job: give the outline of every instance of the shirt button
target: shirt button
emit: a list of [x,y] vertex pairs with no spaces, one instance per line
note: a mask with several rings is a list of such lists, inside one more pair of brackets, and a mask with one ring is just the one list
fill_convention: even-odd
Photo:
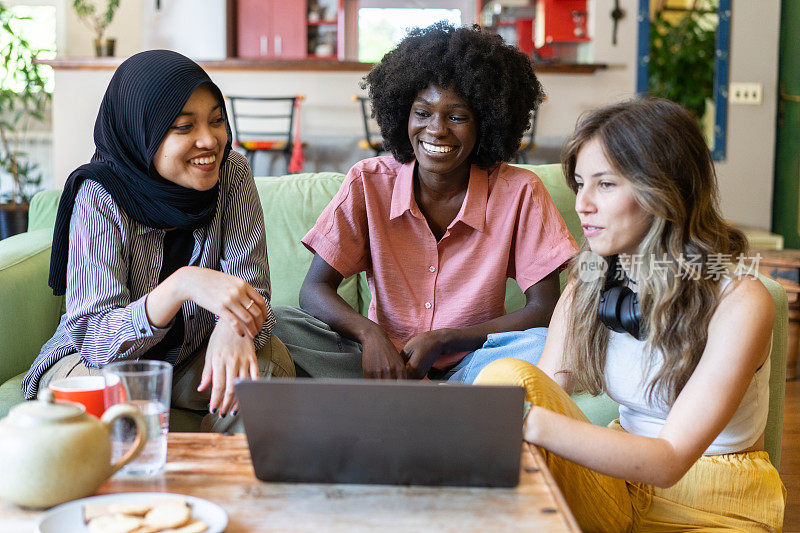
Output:
[[424,305],[426,309],[430,309],[432,306],[433,305],[429,302],[426,302]]
[[430,272],[434,272],[436,271],[436,267],[434,266],[430,266],[429,269]]
[[146,334],[146,329],[142,328],[141,327],[140,332],[144,334],[145,332]]

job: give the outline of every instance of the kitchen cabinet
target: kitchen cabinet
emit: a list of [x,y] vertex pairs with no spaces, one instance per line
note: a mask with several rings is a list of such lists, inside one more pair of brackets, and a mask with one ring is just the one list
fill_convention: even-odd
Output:
[[479,0],[480,23],[489,31],[497,32],[509,44],[516,46],[522,51],[538,60],[574,62],[577,54],[579,44],[591,42],[587,27],[587,0],[528,0],[524,2],[513,0]]
[[237,56],[243,58],[267,58],[294,59],[307,57],[307,8],[305,0],[293,0],[288,2],[283,0],[236,0],[237,38]]

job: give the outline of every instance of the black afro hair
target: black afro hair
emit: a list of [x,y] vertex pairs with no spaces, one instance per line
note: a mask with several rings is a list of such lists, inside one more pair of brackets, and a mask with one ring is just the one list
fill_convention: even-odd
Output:
[[484,168],[511,159],[519,147],[522,136],[529,124],[531,113],[543,100],[543,90],[534,73],[531,59],[516,48],[505,44],[500,36],[481,31],[479,26],[456,28],[445,22],[438,22],[428,27],[412,29],[402,41],[382,58],[363,79],[362,88],[368,89],[373,115],[376,119],[387,148],[399,162],[406,163],[415,159],[407,128],[408,119],[412,104],[418,93],[431,85],[453,90],[470,105],[478,119],[478,140],[469,161]]

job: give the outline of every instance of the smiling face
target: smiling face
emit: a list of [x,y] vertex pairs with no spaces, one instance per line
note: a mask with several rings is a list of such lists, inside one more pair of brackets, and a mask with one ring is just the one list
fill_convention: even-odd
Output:
[[194,91],[171,126],[154,158],[153,164],[157,172],[164,178],[178,185],[200,191],[210,190],[219,180],[219,166],[227,141],[227,134],[221,104],[207,87],[202,86]]
[[601,142],[595,138],[586,143],[578,154],[575,167],[575,180],[577,184],[577,193],[575,207],[581,221],[584,233],[593,252],[603,256],[618,254],[636,254],[640,244],[649,230],[652,222],[652,216],[645,211],[635,199],[633,185],[627,178],[620,176],[605,156]]
[[477,118],[467,102],[460,97],[452,90],[431,85],[418,93],[412,105],[408,122],[408,134],[418,165],[418,171],[421,178],[432,178],[468,177],[470,164],[468,160],[477,140],[478,132]]

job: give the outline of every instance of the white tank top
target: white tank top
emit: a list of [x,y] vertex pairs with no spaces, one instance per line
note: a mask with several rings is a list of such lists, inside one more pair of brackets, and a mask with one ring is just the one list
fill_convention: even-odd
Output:
[[[662,364],[661,353],[657,351],[652,355],[656,358],[648,372],[646,344],[628,334],[610,331],[610,336],[605,368],[605,377],[608,395],[619,404],[619,418],[621,426],[629,433],[653,438],[658,437],[669,412],[669,407],[655,395],[652,405],[647,399],[647,387]],[[716,455],[737,452],[748,448],[756,442],[765,429],[769,405],[770,356],[755,373],[738,408],[728,424],[706,450],[703,455]],[[723,288],[731,279],[723,282]]]

